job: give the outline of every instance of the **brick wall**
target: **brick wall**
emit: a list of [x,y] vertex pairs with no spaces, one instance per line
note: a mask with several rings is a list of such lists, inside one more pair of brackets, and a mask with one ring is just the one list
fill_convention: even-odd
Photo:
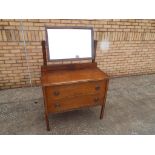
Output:
[[[95,32],[94,39],[98,39],[97,55],[96,60],[98,64],[98,67],[106,72],[111,76],[117,76],[137,74],[144,74],[155,73],[155,20],[92,20],[48,20],[37,20],[22,20],[24,28],[24,35],[26,43],[26,47],[28,54],[28,59],[30,70],[32,82],[33,85],[40,85],[40,67],[43,63],[41,45],[41,41],[45,39],[45,26],[89,26],[93,27]],[[30,82],[28,68],[25,55],[20,20],[0,20],[0,89],[19,87],[24,86],[28,86]],[[103,43],[109,44],[107,48],[101,48]]]

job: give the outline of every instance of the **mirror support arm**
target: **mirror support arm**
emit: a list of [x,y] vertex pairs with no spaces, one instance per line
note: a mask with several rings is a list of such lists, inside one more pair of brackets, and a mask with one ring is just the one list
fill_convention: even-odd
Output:
[[96,62],[95,61],[96,56],[97,44],[97,40],[94,40],[94,58],[92,59],[92,63]]
[[44,41],[42,41],[42,48],[43,56],[43,60],[44,66],[47,66],[47,62],[46,51],[46,42]]

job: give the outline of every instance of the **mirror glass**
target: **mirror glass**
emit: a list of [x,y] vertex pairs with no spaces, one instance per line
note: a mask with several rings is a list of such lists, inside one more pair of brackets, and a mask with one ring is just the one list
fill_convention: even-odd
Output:
[[57,28],[47,28],[47,36],[48,46],[49,56],[49,60],[54,60],[73,59],[88,59],[93,57],[92,52],[93,54],[93,48],[92,33],[92,29],[90,28],[83,28],[85,29],[79,28]]

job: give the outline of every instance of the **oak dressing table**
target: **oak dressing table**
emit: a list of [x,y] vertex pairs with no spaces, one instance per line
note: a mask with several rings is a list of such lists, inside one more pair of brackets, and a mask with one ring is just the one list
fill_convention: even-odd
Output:
[[[102,71],[97,67],[97,63],[95,61],[95,55],[96,51],[97,41],[94,41],[93,36],[93,32],[92,28],[80,28],[75,27],[65,28],[60,27],[58,28],[46,28],[47,41],[42,41],[42,48],[43,54],[44,64],[41,68],[41,82],[43,93],[44,100],[45,116],[46,124],[48,132],[50,129],[49,120],[48,116],[51,114],[65,112],[77,109],[84,108],[92,106],[101,106],[100,119],[104,118],[103,117],[107,91],[109,78],[107,74]],[[54,59],[51,53],[55,51],[56,47],[53,51],[49,48],[49,44],[52,44],[57,38],[52,42],[48,41],[51,36],[54,40],[54,34],[56,36],[55,29],[57,33],[59,30],[88,30],[88,33],[82,34],[85,31],[82,31],[81,35],[87,40],[89,45],[90,43],[91,48],[87,47],[83,48],[92,50],[86,52],[90,53],[91,51],[90,57],[84,57],[77,55],[73,58],[69,58],[69,60],[77,60],[90,59],[92,62],[84,63],[77,63],[61,64],[57,64],[47,65],[47,60],[50,61],[52,57],[54,62],[55,60],[59,61],[66,59],[61,59],[62,54],[59,55],[61,57]],[[92,38],[86,39],[88,38],[83,35],[87,35]],[[80,33],[75,33],[75,36],[80,34]],[[70,32],[68,31],[67,33],[69,37]],[[53,30],[50,36],[50,30]],[[66,45],[67,49],[69,52],[69,48]],[[57,48],[61,51],[60,47]],[[83,43],[85,41],[83,38]],[[47,59],[48,56],[48,60]]]

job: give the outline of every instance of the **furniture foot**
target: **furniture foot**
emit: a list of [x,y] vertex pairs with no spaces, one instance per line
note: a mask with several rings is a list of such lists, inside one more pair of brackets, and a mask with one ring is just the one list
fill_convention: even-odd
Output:
[[103,102],[103,105],[101,107],[100,119],[102,119],[104,114],[104,110],[106,101],[107,93],[109,81],[109,79],[107,79],[106,83],[105,94]]
[[101,120],[103,118],[105,105],[104,103],[101,107],[100,118]]
[[45,118],[46,122],[47,131],[50,131],[49,121],[48,117],[49,116],[45,114]]

